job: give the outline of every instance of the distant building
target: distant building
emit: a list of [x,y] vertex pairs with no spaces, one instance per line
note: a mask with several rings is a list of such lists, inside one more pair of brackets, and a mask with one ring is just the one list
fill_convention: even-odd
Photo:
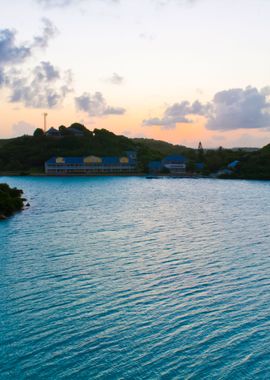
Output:
[[[53,137],[62,137],[66,135],[66,134],[59,130],[53,127],[51,127],[45,134],[46,136]],[[73,136],[79,137],[83,137],[85,135],[84,132],[79,129],[78,129],[75,127],[68,127],[70,128],[66,128],[67,134]]]
[[160,173],[162,169],[162,165],[161,161],[150,161],[148,165],[149,172],[154,174],[155,172],[155,174]]
[[51,127],[45,134],[46,136],[55,137],[60,137],[61,135],[61,134],[58,130],[53,127]]
[[203,170],[205,168],[205,164],[200,162],[201,163],[195,163],[195,169],[199,171]]
[[187,161],[186,157],[179,155],[171,155],[166,157],[161,161],[150,161],[148,165],[149,172],[154,174],[159,173],[165,170],[169,172],[174,175],[184,174],[186,171],[186,165]]
[[227,165],[227,166],[229,169],[233,169],[237,168],[237,167],[240,163],[240,161],[238,160],[236,160],[232,162]]
[[45,163],[45,173],[49,175],[87,175],[110,174],[131,174],[136,172],[137,168],[137,158],[135,152],[126,152],[126,155],[121,157],[99,157],[95,156],[79,157],[53,157]]
[[187,161],[186,157],[179,155],[172,155],[165,157],[162,161],[162,167],[168,169],[171,174],[179,175],[180,174],[184,174],[186,171],[186,167]]

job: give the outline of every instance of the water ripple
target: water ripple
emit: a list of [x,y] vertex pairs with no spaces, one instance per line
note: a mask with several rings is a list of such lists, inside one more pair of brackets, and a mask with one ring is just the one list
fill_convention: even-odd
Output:
[[20,178],[4,179],[12,185],[24,188],[32,206],[28,211],[0,224],[1,264],[0,285],[0,379],[106,379],[268,379],[270,363],[270,255],[270,223],[269,182],[193,180],[176,180],[148,181],[142,178],[83,178]]

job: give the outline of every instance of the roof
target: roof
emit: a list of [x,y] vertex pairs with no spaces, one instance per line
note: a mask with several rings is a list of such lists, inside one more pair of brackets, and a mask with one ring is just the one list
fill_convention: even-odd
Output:
[[233,168],[237,167],[237,165],[241,162],[238,160],[236,160],[234,161],[229,164],[228,163],[228,168]]
[[187,158],[181,155],[170,155],[166,157],[162,160],[163,164],[174,163],[185,163],[187,162]]
[[47,164],[53,164],[60,163],[56,161],[61,159],[64,161],[61,163],[71,164],[83,164],[83,157],[53,157],[46,161]]
[[85,157],[53,157],[46,161],[46,164],[55,164],[59,163],[64,164],[72,164],[91,165],[95,164],[104,165],[135,165],[137,161],[130,159],[129,160],[126,156],[126,163],[123,159],[123,157],[110,156],[106,156],[104,157],[100,157],[100,162],[94,162],[96,161],[90,162],[85,162]]
[[162,165],[161,166],[161,161],[150,161],[148,165],[149,169],[153,169],[152,170],[156,169],[156,170],[160,169]]
[[114,157],[106,156],[108,157],[103,157],[102,160],[102,164],[107,165],[112,165],[119,164],[119,159],[118,157]]
[[206,164],[200,162],[195,164],[196,169],[200,169],[198,170],[204,169],[205,165]]
[[46,133],[46,135],[60,135],[60,132],[56,129],[53,127],[51,127]]

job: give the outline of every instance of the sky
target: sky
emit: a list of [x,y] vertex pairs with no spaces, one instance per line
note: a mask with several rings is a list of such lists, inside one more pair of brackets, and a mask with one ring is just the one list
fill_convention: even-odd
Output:
[[43,126],[43,113],[48,112],[48,126],[69,125],[76,121],[82,123],[90,129],[105,128],[115,133],[133,137],[145,137],[163,140],[178,144],[194,147],[201,141],[204,147],[260,147],[270,143],[270,51],[269,46],[270,24],[270,0],[264,0],[14,0],[10,1],[0,0],[0,138],[7,138],[32,133],[35,128]]

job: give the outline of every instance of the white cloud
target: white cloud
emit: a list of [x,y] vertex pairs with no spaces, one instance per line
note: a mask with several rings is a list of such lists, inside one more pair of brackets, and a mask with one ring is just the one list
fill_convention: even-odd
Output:
[[187,101],[183,101],[180,103],[176,103],[166,109],[161,119],[156,117],[144,120],[143,123],[144,126],[161,126],[162,129],[174,129],[178,123],[192,123],[192,118],[191,120],[190,115],[204,115],[207,111],[210,105],[204,105],[198,101],[191,103]]
[[[36,0],[36,2],[46,8],[61,8],[69,6],[77,5],[87,0]],[[117,3],[121,0],[97,0],[99,1],[103,1],[104,3],[108,2],[109,3]]]
[[114,72],[111,77],[107,79],[108,82],[115,85],[119,85],[123,83],[124,82],[124,78],[120,75]]
[[41,33],[33,37],[33,40],[21,44],[17,42],[15,30],[8,29],[0,30],[0,87],[7,88],[10,92],[10,102],[21,102],[25,107],[40,108],[51,108],[59,105],[64,99],[68,92],[72,91],[71,84],[72,80],[70,72],[62,72],[49,62],[43,61],[31,69],[26,69],[24,64],[34,57],[37,49],[43,49],[47,47],[51,39],[56,35],[57,31],[55,27],[49,19],[42,19],[43,24],[43,28]]
[[89,116],[100,117],[110,115],[122,115],[125,113],[125,109],[121,107],[112,107],[108,105],[102,94],[103,93],[97,92],[92,95],[91,94],[86,92],[80,96],[75,98],[75,100],[76,108],[80,111],[86,112]]
[[206,115],[208,119],[206,126],[207,129],[214,130],[221,130],[250,129],[266,128],[270,126],[270,103],[268,98],[269,92],[270,94],[269,88],[264,88],[260,90],[254,87],[249,86],[244,89],[239,88],[222,91],[216,94],[212,102],[211,111]]
[[198,115],[206,117],[206,128],[210,130],[220,130],[224,131],[242,129],[249,129],[270,128],[270,87],[265,87],[260,90],[254,87],[249,86],[243,89],[239,88],[221,91],[216,94],[211,102],[204,104],[198,101],[191,103],[187,101],[183,101],[180,103],[176,103],[166,109],[161,118],[155,117],[143,121],[143,126],[159,126],[163,129],[175,129],[177,124],[186,123],[192,123],[192,115]]
[[70,72],[61,73],[60,70],[55,67],[49,62],[42,62],[32,70],[23,74],[19,71],[13,70],[6,80],[6,85],[11,91],[10,101],[13,103],[22,103],[25,107],[34,108],[53,108],[59,106],[63,101],[68,93],[72,91],[72,76]]
[[33,41],[22,44],[18,44],[16,40],[16,31],[12,29],[4,29],[0,30],[0,68],[3,72],[6,67],[14,66],[12,65],[17,64],[21,64],[23,63],[34,54],[35,49],[40,48],[44,48],[48,46],[50,39],[54,37],[57,31],[55,27],[48,18],[42,18],[43,25],[43,29],[41,35],[34,36]]

